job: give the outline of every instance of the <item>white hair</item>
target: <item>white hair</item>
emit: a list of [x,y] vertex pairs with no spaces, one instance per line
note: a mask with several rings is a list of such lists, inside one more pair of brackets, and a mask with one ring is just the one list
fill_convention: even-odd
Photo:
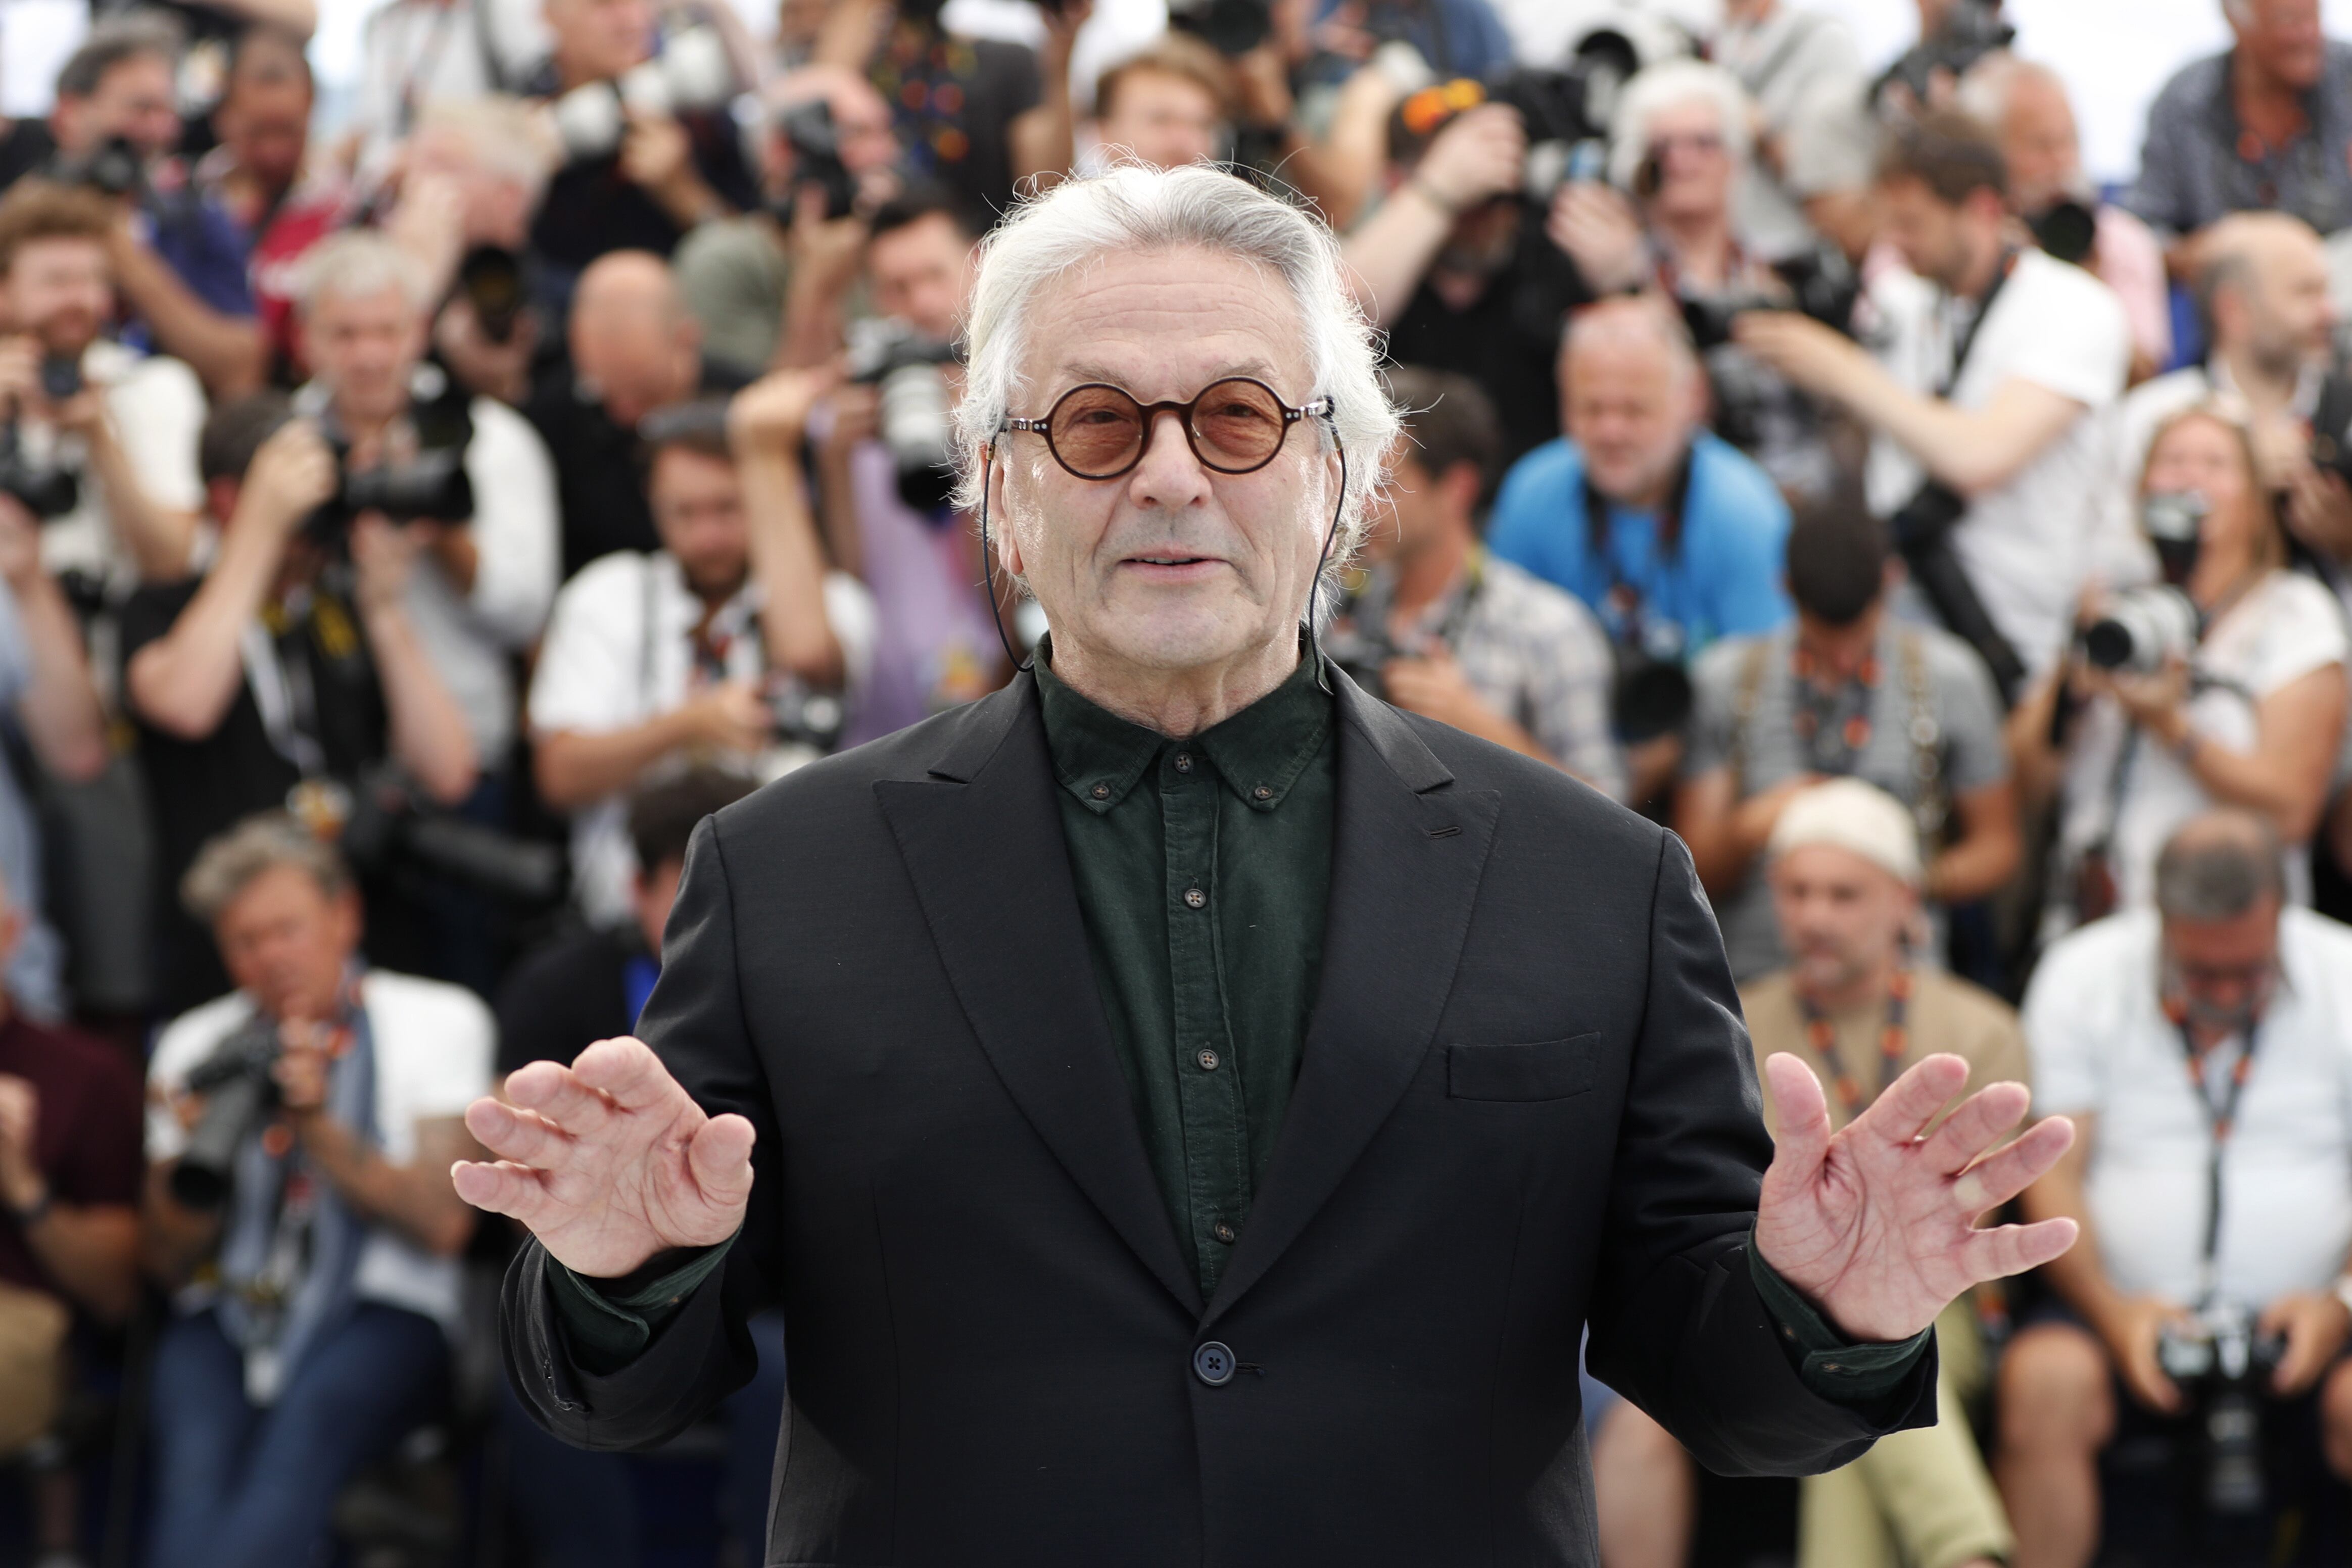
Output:
[[417,309],[426,304],[421,270],[413,256],[397,244],[374,230],[347,230],[329,237],[308,253],[299,264],[297,297],[302,317],[312,317],[325,298],[331,296],[348,300],[367,298],[396,287]]
[[1738,173],[1744,176],[1752,152],[1751,100],[1738,78],[1719,65],[1678,57],[1645,68],[1625,83],[1612,116],[1608,173],[1612,183],[1622,190],[1632,190],[1638,169],[1649,152],[1651,120],[1661,112],[1694,101],[1705,101],[1716,107],[1725,145]]
[[1997,133],[2004,121],[2016,89],[2021,83],[2037,82],[2049,86],[2064,98],[2067,90],[2063,78],[2048,65],[2022,58],[2007,50],[1997,50],[1986,56],[1963,75],[1955,92],[1954,108]]
[[1354,301],[1338,242],[1328,228],[1309,213],[1211,165],[1162,170],[1131,160],[1025,200],[984,241],[966,325],[969,361],[965,394],[956,412],[959,505],[976,509],[988,482],[986,456],[1019,397],[1032,391],[1022,372],[1034,296],[1072,271],[1111,255],[1198,250],[1234,256],[1278,276],[1297,304],[1312,379],[1307,396],[1330,399],[1330,416],[1311,425],[1339,444],[1347,472],[1328,570],[1334,572],[1361,540],[1368,507],[1401,422],[1381,385],[1377,334]]

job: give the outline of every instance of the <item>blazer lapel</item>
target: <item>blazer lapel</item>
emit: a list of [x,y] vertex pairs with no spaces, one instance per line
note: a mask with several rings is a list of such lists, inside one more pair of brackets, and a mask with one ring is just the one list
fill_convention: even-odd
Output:
[[1501,801],[1496,792],[1464,789],[1399,715],[1340,677],[1337,817],[1323,965],[1298,1079],[1265,1179],[1202,1325],[1212,1324],[1274,1264],[1333,1193],[1418,1072],[1437,1029],[1465,940]]
[[974,705],[926,780],[881,780],[873,789],[895,835],[944,968],[982,1048],[1011,1096],[1069,1174],[1146,1265],[1195,1317],[1202,1308],[1199,1286],[1184,1262],[1148,1160],[1097,993],[1062,831],[1034,677],[1024,673],[1007,688]]

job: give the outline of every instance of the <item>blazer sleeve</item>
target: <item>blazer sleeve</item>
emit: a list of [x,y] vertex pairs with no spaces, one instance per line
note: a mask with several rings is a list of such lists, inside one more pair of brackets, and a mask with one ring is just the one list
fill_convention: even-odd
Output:
[[601,1375],[590,1371],[572,1348],[549,1286],[550,1259],[535,1240],[521,1249],[508,1271],[502,1297],[502,1345],[509,1381],[540,1426],[573,1445],[599,1450],[655,1447],[687,1428],[751,1378],[758,1364],[747,1321],[777,1297],[776,1253],[782,1164],[766,1075],[745,1023],[737,973],[737,932],[722,836],[716,819],[707,819],[694,832],[666,935],[663,970],[639,1021],[639,1033],[698,1103],[713,1115],[732,1112],[748,1117],[756,1130],[753,1186],[745,1220],[721,1267],[699,1284],[633,1362]]
[[1759,1293],[1745,1250],[1770,1153],[1752,1055],[1718,934],[1681,840],[1663,834],[1652,903],[1646,1007],[1631,1068],[1590,1321],[1589,1364],[1595,1375],[1658,1420],[1707,1468],[1725,1476],[1814,1474],[1851,1461],[1884,1433],[1934,1421],[1936,1356],[1923,1354],[1905,1385],[1867,1411],[1819,1397],[1801,1381],[1781,1329]]

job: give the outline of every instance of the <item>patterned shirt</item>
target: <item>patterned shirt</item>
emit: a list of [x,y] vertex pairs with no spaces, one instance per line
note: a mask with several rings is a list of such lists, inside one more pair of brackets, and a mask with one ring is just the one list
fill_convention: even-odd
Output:
[[2279,210],[2303,218],[2323,235],[2352,225],[2352,45],[2330,41],[2319,81],[2305,98],[2306,131],[2281,147],[2267,147],[2239,123],[2231,86],[2231,54],[2226,52],[2187,65],[2167,84],[2151,108],[2138,178],[2124,205],[2159,231],[2177,234],[2197,231],[2234,211]]

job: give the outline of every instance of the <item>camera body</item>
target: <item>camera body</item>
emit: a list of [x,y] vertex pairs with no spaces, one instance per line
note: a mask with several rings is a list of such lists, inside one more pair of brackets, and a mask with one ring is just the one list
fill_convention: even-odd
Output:
[[2087,265],[2097,245],[2097,213],[2091,204],[2063,194],[2026,220],[2039,247],[2055,259],[2076,265]]
[[1711,299],[1683,298],[1678,305],[1697,351],[1703,355],[1730,341],[1736,317],[1753,310],[1793,310],[1850,336],[1853,316],[1861,294],[1861,279],[1843,254],[1829,246],[1818,246],[1768,264],[1780,289],[1758,288],[1742,290]]
[[51,167],[51,175],[58,183],[90,190],[114,200],[140,194],[145,189],[145,161],[136,146],[124,135],[111,136],[79,158],[58,157]]
[[1906,87],[1916,103],[1924,106],[1930,101],[1933,78],[1939,69],[1956,80],[1986,55],[2006,47],[2013,41],[2017,30],[2002,17],[2000,0],[1956,0],[1936,35],[1923,39],[1897,59],[1874,89],[1874,100],[1889,84],[1899,81]]
[[960,360],[954,344],[925,336],[901,322],[883,322],[854,346],[851,357],[851,379],[877,387],[879,438],[894,457],[899,497],[910,509],[928,516],[944,513],[952,493],[950,397],[942,368]]
[[237,1152],[257,1125],[277,1108],[280,1098],[273,1071],[282,1046],[277,1022],[258,1014],[216,1046],[187,1076],[185,1088],[205,1097],[205,1109],[168,1180],[174,1199],[187,1208],[207,1213],[221,1207],[231,1191]]
[[772,681],[763,694],[773,719],[781,744],[810,749],[828,755],[839,746],[846,716],[845,705],[839,695],[810,689],[796,681]]
[[17,425],[12,423],[0,426],[0,492],[15,500],[41,523],[48,523],[76,511],[80,500],[79,476],[74,470],[26,452]]
[[617,151],[627,128],[629,112],[661,118],[718,108],[734,96],[738,82],[723,37],[713,26],[697,23],[665,33],[659,52],[615,79],[584,83],[555,99],[551,111],[559,140],[568,160],[582,161],[611,155]]
[[1272,0],[1171,0],[1167,6],[1170,26],[1193,35],[1227,57],[1246,54],[1265,42],[1272,31]]
[[2227,1304],[2206,1308],[2189,1329],[2168,1325],[2161,1333],[2157,1352],[2162,1368],[2186,1395],[2197,1431],[2192,1458],[2198,1480],[2193,1491],[2209,1524],[2259,1520],[2267,1506],[2264,1408],[2269,1398],[2268,1383],[2284,1351],[2283,1337],[2258,1333],[2251,1312]]
[[444,810],[431,802],[396,765],[384,762],[349,784],[328,777],[303,780],[288,792],[287,810],[320,837],[332,839],[355,873],[363,878],[403,878],[428,874],[460,883],[513,905],[538,909],[560,903],[566,887],[562,852],[553,845],[521,839]]
[[2095,668],[2140,674],[2155,674],[2172,657],[2187,658],[2195,647],[2201,631],[2201,613],[2184,591],[2168,583],[2137,585],[2110,596],[2097,617],[2081,630],[2078,640],[2085,661]]
[[791,190],[778,205],[777,217],[789,227],[800,192],[813,187],[823,192],[824,198],[824,216],[830,221],[845,217],[854,211],[857,183],[841,157],[839,134],[829,101],[820,99],[787,109],[779,118],[778,128],[793,153],[794,170]]

